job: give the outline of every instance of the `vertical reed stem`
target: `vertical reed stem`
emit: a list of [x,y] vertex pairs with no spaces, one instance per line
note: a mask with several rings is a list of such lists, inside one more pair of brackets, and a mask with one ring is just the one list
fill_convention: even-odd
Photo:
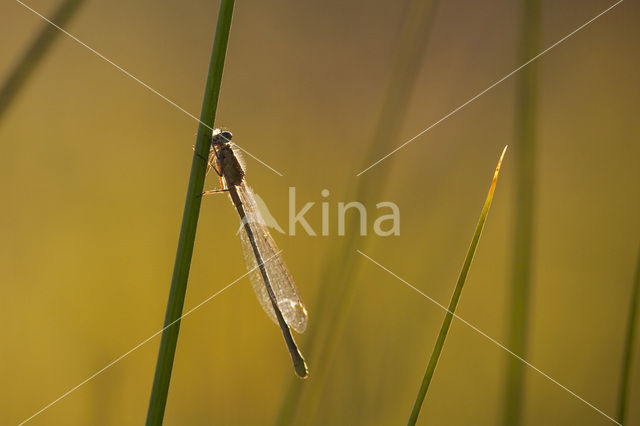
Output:
[[234,0],[222,0],[220,7],[200,118],[182,222],[164,325],[158,357],[146,422],[146,426],[156,426],[162,424],[178,337],[180,323],[184,302],[201,202],[207,163],[210,147],[210,140],[215,119],[234,4]]

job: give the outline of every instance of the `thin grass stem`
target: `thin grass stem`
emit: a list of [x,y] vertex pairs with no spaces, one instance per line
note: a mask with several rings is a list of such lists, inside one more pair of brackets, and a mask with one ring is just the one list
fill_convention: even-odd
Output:
[[451,299],[435,344],[411,413],[407,424],[411,426],[416,424],[419,414],[444,345],[457,305],[482,233],[483,229],[492,201],[502,161],[504,157],[507,147],[505,147],[498,162],[477,226],[460,273]]
[[[162,424],[178,337],[180,323],[179,319],[182,314],[201,203],[211,138],[217,107],[234,5],[234,0],[222,0],[220,6],[201,112],[197,134],[182,222],[165,319],[165,328],[162,334],[146,422],[146,426],[156,426]],[[171,327],[167,326],[175,322]]]

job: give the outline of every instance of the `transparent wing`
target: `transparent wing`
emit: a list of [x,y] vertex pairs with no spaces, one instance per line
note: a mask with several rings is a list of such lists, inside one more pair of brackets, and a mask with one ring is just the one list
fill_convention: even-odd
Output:
[[[304,332],[307,325],[307,311],[299,296],[293,279],[287,268],[271,235],[258,209],[251,189],[244,182],[236,187],[240,198],[244,206],[247,221],[252,230],[268,276],[279,308],[286,323],[298,333]],[[245,261],[248,269],[254,269],[249,275],[258,300],[269,317],[277,324],[276,316],[260,270],[249,239],[243,227],[240,231]]]

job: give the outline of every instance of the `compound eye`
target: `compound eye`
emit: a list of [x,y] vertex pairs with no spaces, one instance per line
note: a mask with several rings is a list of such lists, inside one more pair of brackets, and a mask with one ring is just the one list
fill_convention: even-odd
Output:
[[228,131],[224,131],[219,134],[219,136],[226,142],[230,142],[232,138],[232,133]]

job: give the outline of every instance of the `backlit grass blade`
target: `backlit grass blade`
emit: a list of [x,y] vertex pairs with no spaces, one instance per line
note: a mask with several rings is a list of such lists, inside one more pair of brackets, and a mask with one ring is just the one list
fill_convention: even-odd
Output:
[[182,314],[201,203],[210,144],[217,106],[234,5],[234,0],[222,0],[220,6],[201,112],[185,205],[164,325],[156,367],[146,422],[147,426],[161,426],[165,409],[170,379],[177,343],[180,323],[179,319]]
[[625,345],[623,356],[621,379],[619,392],[618,409],[617,419],[620,424],[624,424],[628,399],[631,371],[632,369],[633,353],[637,323],[638,307],[640,296],[640,249],[638,255],[631,297],[627,328],[626,332]]
[[498,162],[491,185],[478,222],[476,228],[473,238],[457,281],[455,289],[446,313],[439,333],[426,370],[411,413],[409,418],[408,425],[415,425],[427,392],[446,339],[453,317],[456,308],[478,244],[492,201],[500,169],[507,147],[505,147]]

